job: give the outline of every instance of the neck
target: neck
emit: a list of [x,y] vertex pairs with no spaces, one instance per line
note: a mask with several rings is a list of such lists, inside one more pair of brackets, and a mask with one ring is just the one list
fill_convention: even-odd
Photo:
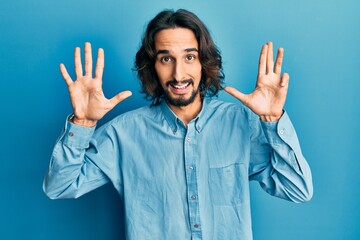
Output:
[[175,113],[178,118],[182,120],[185,125],[187,126],[188,123],[198,115],[202,108],[202,100],[200,96],[200,94],[198,94],[193,103],[189,104],[190,105],[180,107],[178,106],[174,106],[168,103],[167,103],[171,110]]

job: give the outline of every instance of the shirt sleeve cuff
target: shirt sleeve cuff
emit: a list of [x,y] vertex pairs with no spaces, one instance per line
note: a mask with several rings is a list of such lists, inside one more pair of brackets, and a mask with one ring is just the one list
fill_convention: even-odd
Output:
[[282,116],[279,120],[278,122],[261,122],[262,126],[263,129],[266,137],[271,144],[280,144],[284,142],[289,143],[293,137],[293,136],[295,132],[294,128],[286,111],[285,110]]
[[96,126],[90,128],[77,125],[72,123],[67,120],[68,118],[66,120],[64,132],[61,139],[61,140],[65,146],[66,145],[70,147],[81,148],[87,148],[89,145],[89,143],[93,134],[95,130]]

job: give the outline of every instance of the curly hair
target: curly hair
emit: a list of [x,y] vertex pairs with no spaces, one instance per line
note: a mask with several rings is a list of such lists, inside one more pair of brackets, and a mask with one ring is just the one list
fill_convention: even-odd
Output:
[[163,97],[164,91],[159,82],[157,74],[155,70],[156,51],[155,50],[155,35],[160,31],[166,29],[179,27],[189,29],[193,31],[198,42],[199,46],[199,58],[202,68],[202,74],[199,88],[200,90],[201,97],[208,96],[212,97],[217,95],[219,91],[223,89],[224,75],[222,67],[222,60],[220,52],[214,43],[208,30],[202,21],[193,13],[183,9],[176,10],[178,11],[169,10],[165,10],[156,15],[149,23],[142,40],[142,44],[136,55],[135,66],[142,88],[141,92],[145,94],[145,98],[152,101],[152,105],[158,105]]

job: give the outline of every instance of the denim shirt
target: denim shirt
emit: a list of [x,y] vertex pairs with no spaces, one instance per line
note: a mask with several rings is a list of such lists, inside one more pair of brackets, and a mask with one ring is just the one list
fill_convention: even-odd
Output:
[[258,116],[242,105],[204,98],[202,112],[186,126],[171,110],[164,101],[159,106],[145,107],[120,115],[97,129],[78,126],[68,122],[53,151],[48,172],[44,180],[43,189],[51,199],[64,198],[76,198],[109,182],[113,185],[123,200],[125,211],[126,238],[131,240],[160,239],[180,240],[189,239],[223,240],[242,239],[247,240],[252,239],[249,187],[249,180],[256,180],[267,193],[294,202],[305,202],[311,198],[313,191],[311,173],[308,165],[302,154],[296,134],[286,111],[278,122],[261,122]]

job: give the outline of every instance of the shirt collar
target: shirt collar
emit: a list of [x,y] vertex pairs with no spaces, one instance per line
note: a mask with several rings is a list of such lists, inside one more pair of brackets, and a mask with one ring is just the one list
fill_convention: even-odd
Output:
[[[175,134],[177,130],[180,126],[184,127],[184,126],[181,119],[179,119],[176,115],[170,108],[167,104],[165,100],[161,100],[161,109],[164,116],[169,125]],[[195,127],[198,132],[201,132],[202,129],[207,120],[206,114],[207,110],[207,106],[211,100],[211,99],[207,98],[203,98],[202,108],[200,112],[191,122],[195,122]]]

